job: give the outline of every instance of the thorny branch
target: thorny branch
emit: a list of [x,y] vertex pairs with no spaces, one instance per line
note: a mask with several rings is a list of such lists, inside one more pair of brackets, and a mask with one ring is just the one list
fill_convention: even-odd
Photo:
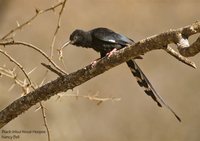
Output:
[[39,103],[41,110],[43,118],[44,125],[46,129],[47,133],[48,141],[52,140],[50,138],[50,133],[47,122],[45,109],[42,103],[43,102],[39,102]]
[[[42,10],[37,9],[35,10],[36,12],[34,16],[33,16],[28,20],[20,25],[21,24],[17,24],[18,26],[14,29],[13,29],[6,34],[6,35],[1,38],[1,41],[6,42],[10,40],[10,39],[13,40],[12,38],[7,38],[12,34],[16,32],[16,31],[21,29],[32,22],[37,17],[42,14],[49,11],[54,11],[57,7],[62,6],[61,11],[63,11],[66,1],[66,0],[62,1],[64,2],[60,2],[53,6],[49,8]],[[16,74],[15,76],[14,72],[10,73],[10,76],[8,70],[7,73],[3,72],[5,76],[6,75],[11,77],[9,78],[13,78],[15,82],[16,83],[21,86],[25,94],[27,94],[29,89],[29,84],[30,86],[34,90],[36,89],[33,85],[30,78],[29,79],[28,72],[27,74],[21,64],[19,63],[6,53],[5,51],[1,50],[0,50],[3,55],[4,55],[17,65],[20,68],[27,79],[28,81],[28,83],[25,82],[27,81],[21,82],[21,81],[17,79]],[[46,57],[53,66],[60,71],[65,74],[66,74],[63,70],[58,67],[47,55],[38,48],[29,44],[23,43],[19,43],[32,48],[39,52],[45,57]],[[41,102],[39,103],[40,105],[44,122],[44,125],[47,131],[47,133],[48,141],[50,141],[50,134],[47,123],[46,117],[45,110]],[[59,15],[59,21],[58,25],[60,28],[61,13],[63,12],[60,12]],[[58,32],[56,30],[56,33],[55,34]],[[0,73],[1,75],[2,73],[2,72]],[[11,42],[13,43],[12,40]],[[5,68],[4,71],[6,70]],[[55,29],[57,30],[59,29]],[[57,35],[53,35],[55,36]]]
[[59,76],[62,77],[63,75],[63,74],[51,67],[51,66],[44,63],[41,63],[41,65],[42,65],[48,69],[49,70],[53,72]]
[[12,62],[17,66],[18,66],[23,73],[27,79],[29,83],[29,85],[27,85],[28,88],[29,86],[30,85],[34,90],[34,86],[33,86],[31,81],[28,75],[25,71],[21,64],[18,62],[6,52],[0,49],[0,53],[1,53],[5,56]]
[[28,20],[20,25],[18,23],[18,26],[14,29],[10,30],[6,35],[1,38],[1,40],[3,40],[10,36],[10,35],[14,33],[18,30],[22,29],[22,28],[30,23],[35,19],[37,19],[35,18],[42,14],[49,11],[53,11],[58,7],[64,4],[62,3],[64,2],[60,2],[55,5],[49,8],[42,10],[40,10],[36,9],[36,12],[34,16],[33,16]]
[[58,66],[56,64],[52,59],[50,59],[46,53],[36,46],[29,43],[19,41],[9,40],[5,41],[7,42],[3,41],[0,41],[0,45],[6,46],[11,45],[22,45],[33,49],[38,52],[43,56],[57,69],[64,74],[65,74],[67,73]]
[[96,102],[98,106],[99,105],[103,102],[108,101],[112,100],[110,101],[119,101],[120,99],[121,98],[110,97],[102,98],[95,96],[97,95],[92,96],[88,95],[69,95],[67,96],[79,98],[80,97],[88,99]]
[[66,2],[68,1],[66,0],[64,0],[62,4],[61,10],[60,10],[58,19],[56,29],[54,34],[53,37],[50,50],[51,51],[50,53],[50,57],[52,60],[53,56],[53,52],[56,39],[56,36],[60,28],[61,24],[61,16],[64,10]]
[[27,82],[25,80],[23,81],[17,78],[17,74],[15,73],[15,69],[9,70],[11,69],[9,69],[5,66],[0,66],[0,76],[5,76],[14,80],[14,84],[12,84],[10,88],[9,87],[8,91],[12,90],[15,85],[17,85],[21,87],[23,92],[23,94],[21,95],[27,94],[29,92],[29,88],[27,86]]
[[98,91],[96,94],[92,95],[79,95],[79,91],[78,90],[76,94],[71,94],[65,95],[61,94],[63,95],[58,94],[58,96],[57,100],[64,96],[71,97],[75,97],[78,101],[78,98],[83,98],[94,101],[94,103],[95,101],[97,105],[99,105],[103,102],[108,101],[119,101],[122,99],[114,97],[109,97],[103,98],[105,97],[99,97],[98,95]]
[[[23,85],[24,93],[25,94],[27,94],[29,91],[28,92],[29,86],[34,90],[36,90],[36,89],[28,75],[22,65],[12,57],[6,52],[0,49],[0,53],[1,53],[5,56],[18,67],[19,67],[19,68],[23,73],[28,81],[27,85],[25,82],[26,85]],[[46,116],[44,107],[41,101],[39,103],[40,105],[43,117],[44,125],[47,131],[47,136],[48,134],[47,138],[48,136],[48,141],[50,141],[50,134],[47,124]],[[14,82],[20,82],[15,78],[17,77],[13,77],[13,79],[16,81]],[[17,83],[19,84],[21,83]]]
[[6,107],[0,112],[0,129],[4,126],[9,122],[27,110],[31,107],[39,102],[44,101],[57,94],[61,92],[65,92],[66,91],[82,84],[89,80],[122,63],[135,57],[146,53],[153,50],[162,49],[166,50],[166,46],[172,43],[176,44],[181,55],[187,57],[194,56],[200,52],[200,43],[199,38],[193,43],[189,46],[188,37],[195,34],[200,33],[200,21],[193,24],[182,28],[181,28],[168,31],[148,38],[140,41],[135,44],[122,49],[118,51],[113,53],[110,57],[105,57],[98,61],[95,66],[89,65],[72,73],[60,77],[55,80],[48,83],[44,85],[16,100]]

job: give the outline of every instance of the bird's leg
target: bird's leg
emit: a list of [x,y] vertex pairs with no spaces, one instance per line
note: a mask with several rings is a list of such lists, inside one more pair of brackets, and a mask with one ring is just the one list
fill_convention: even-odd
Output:
[[109,58],[113,53],[117,51],[117,49],[115,47],[113,50],[106,54],[108,57]]
[[[99,58],[97,59],[92,62],[91,63],[92,67],[94,67],[98,61],[99,60],[105,56],[105,54],[103,53],[101,53],[101,58]],[[115,52],[118,50],[115,48],[113,50],[107,53],[106,52],[106,56],[108,56],[108,58]]]

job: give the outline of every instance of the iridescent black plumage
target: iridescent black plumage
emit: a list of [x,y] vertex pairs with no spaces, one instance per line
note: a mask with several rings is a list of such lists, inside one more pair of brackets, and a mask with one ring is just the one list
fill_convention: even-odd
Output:
[[[95,29],[85,32],[87,31],[79,30],[75,30],[70,36],[70,43],[76,46],[78,46],[86,48],[92,48],[96,51],[100,53],[101,57],[101,58],[105,56],[109,53],[114,49],[120,49],[126,47],[127,45],[131,45],[134,44],[134,41],[125,36],[121,34],[119,34],[109,29],[105,28],[95,28]],[[145,75],[133,59],[130,60],[126,62],[132,73],[136,78],[139,85],[145,89],[145,93],[149,96],[156,102],[159,107],[162,107],[161,103],[167,107],[176,117],[179,121],[181,121],[179,117],[176,114],[164,101],[161,96],[159,96]]]

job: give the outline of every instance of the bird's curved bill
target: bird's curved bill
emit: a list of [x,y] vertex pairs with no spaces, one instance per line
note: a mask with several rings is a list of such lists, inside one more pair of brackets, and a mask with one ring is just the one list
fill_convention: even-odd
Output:
[[65,43],[61,48],[63,48],[69,45],[70,43],[71,45],[71,41],[69,41]]

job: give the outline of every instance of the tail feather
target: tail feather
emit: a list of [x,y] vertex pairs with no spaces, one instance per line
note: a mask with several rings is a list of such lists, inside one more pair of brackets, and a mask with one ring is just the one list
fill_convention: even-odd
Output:
[[156,102],[159,107],[162,107],[161,103],[167,107],[165,108],[168,108],[174,115],[178,120],[178,121],[182,122],[181,121],[180,117],[176,114],[168,104],[166,104],[162,97],[157,93],[145,75],[139,67],[134,60],[131,60],[127,61],[127,64],[131,71],[134,76],[135,78],[136,76],[137,82],[138,83],[140,87],[144,87],[145,89],[145,93],[149,96]]

